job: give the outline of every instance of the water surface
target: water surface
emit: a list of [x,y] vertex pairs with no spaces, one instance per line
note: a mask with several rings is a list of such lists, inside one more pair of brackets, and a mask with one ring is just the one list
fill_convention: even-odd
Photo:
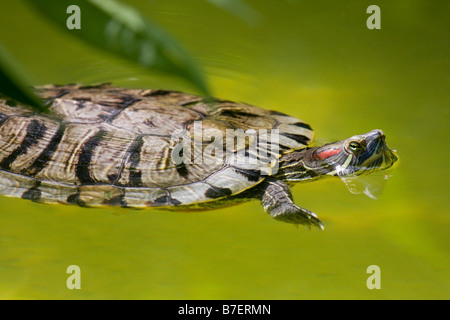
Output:
[[[378,1],[381,11],[381,30],[368,30],[366,8],[372,3],[357,1],[246,1],[255,10],[248,21],[203,1],[126,1],[166,28],[184,44],[204,69],[216,97],[242,101],[293,115],[309,123],[316,130],[317,144],[341,139],[377,128],[386,132],[388,145],[398,151],[400,161],[379,200],[349,193],[339,178],[295,186],[293,193],[298,204],[316,212],[324,223],[325,231],[311,230],[273,221],[256,201],[233,207],[209,212],[177,213],[153,210],[100,209],[44,205],[18,199],[0,197],[0,297],[8,299],[26,298],[39,299],[345,299],[450,299],[449,248],[449,115],[450,53],[448,3],[441,1]],[[195,92],[187,83],[170,77],[149,74],[139,68],[93,49],[55,29],[19,0],[0,3],[0,40],[34,77],[34,84],[112,81],[115,86],[154,87]],[[68,290],[66,268],[74,264],[81,268],[81,290]],[[369,265],[378,265],[381,270],[381,290],[369,290],[366,285]]]

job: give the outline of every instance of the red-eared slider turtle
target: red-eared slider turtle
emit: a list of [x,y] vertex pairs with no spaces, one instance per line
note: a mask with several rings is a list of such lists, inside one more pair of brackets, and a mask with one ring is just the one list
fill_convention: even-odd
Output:
[[394,153],[386,147],[383,131],[377,130],[318,147],[307,147],[313,138],[313,130],[305,122],[276,111],[270,111],[246,104],[170,91],[116,88],[106,84],[97,86],[66,85],[38,87],[37,92],[50,106],[47,114],[37,114],[28,108],[8,99],[0,99],[0,194],[27,199],[37,202],[72,204],[91,207],[104,206],[118,206],[135,208],[154,207],[173,209],[206,209],[229,205],[251,199],[260,199],[266,212],[276,219],[292,223],[322,226],[315,214],[294,204],[289,185],[294,182],[315,180],[327,176],[353,176],[390,167],[397,159]]

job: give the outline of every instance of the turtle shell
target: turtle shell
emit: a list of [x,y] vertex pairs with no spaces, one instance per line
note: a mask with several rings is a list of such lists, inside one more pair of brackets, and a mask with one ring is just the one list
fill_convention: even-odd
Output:
[[[116,205],[126,207],[155,207],[186,206],[231,196],[253,187],[273,172],[277,162],[273,162],[274,155],[269,153],[264,162],[253,163],[238,161],[240,155],[247,156],[268,142],[263,131],[278,129],[279,145],[275,159],[282,154],[303,148],[313,139],[313,133],[309,125],[297,119],[278,112],[265,110],[248,104],[203,97],[174,91],[115,88],[106,84],[97,86],[84,86],[76,85],[56,86],[50,85],[37,88],[37,92],[49,105],[49,113],[40,115],[10,100],[0,99],[0,194],[28,199],[38,202],[76,204],[83,206],[97,206]],[[205,152],[212,142],[197,138],[195,130],[200,130],[201,137],[214,137],[231,132],[232,136],[247,135],[241,144],[234,145],[218,157]],[[191,147],[190,161],[176,162],[174,150],[181,144],[184,148]],[[225,149],[226,139],[217,143],[221,148],[215,150]],[[195,155],[198,150],[203,157],[201,161],[196,161]]]

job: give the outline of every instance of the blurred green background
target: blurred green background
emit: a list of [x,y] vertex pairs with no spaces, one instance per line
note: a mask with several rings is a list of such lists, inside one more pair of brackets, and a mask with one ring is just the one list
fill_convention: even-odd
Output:
[[[0,197],[0,298],[7,299],[405,299],[450,299],[449,174],[449,91],[450,79],[449,2],[420,0],[398,1],[273,1],[247,0],[239,7],[214,5],[220,1],[191,0],[151,1],[128,0],[123,2],[136,7],[142,14],[170,32],[187,50],[204,71],[213,94],[219,98],[241,101],[290,114],[307,122],[315,129],[318,143],[341,139],[377,128],[385,131],[388,145],[398,151],[400,162],[379,200],[351,194],[338,178],[295,186],[293,193],[298,204],[316,212],[324,223],[325,231],[310,230],[274,221],[254,202],[230,208],[198,213],[178,213],[154,210],[86,209],[73,206],[50,206],[4,197]],[[23,1],[1,1],[0,6],[0,41],[29,72],[31,84],[111,82],[118,86],[173,89],[195,93],[197,89],[181,79],[162,74],[155,74],[92,47],[56,28]],[[374,264],[381,268],[381,290],[370,290],[366,287],[367,267]],[[381,30],[368,30],[366,8],[372,4],[381,7]],[[74,264],[81,267],[81,290],[68,290],[66,268]]]

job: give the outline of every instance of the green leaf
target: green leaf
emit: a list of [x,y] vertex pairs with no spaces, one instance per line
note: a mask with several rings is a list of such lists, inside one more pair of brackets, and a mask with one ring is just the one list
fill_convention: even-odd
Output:
[[209,2],[225,10],[251,25],[255,25],[259,21],[261,17],[259,12],[245,2],[241,0],[206,0]]
[[24,80],[28,78],[26,74],[22,69],[22,68],[15,60],[2,44],[0,44],[0,93],[19,102],[30,106],[37,111],[42,112],[46,111],[46,107],[42,103],[40,99],[32,93],[31,86]]
[[[146,19],[134,8],[115,0],[27,0],[47,17],[67,32],[78,37],[99,48],[119,55],[143,66],[169,74],[179,76],[193,84],[205,95],[210,94],[201,72],[195,63],[184,49],[163,29]],[[80,29],[69,29],[77,14],[77,10],[67,10],[72,5],[78,6],[79,12]]]

